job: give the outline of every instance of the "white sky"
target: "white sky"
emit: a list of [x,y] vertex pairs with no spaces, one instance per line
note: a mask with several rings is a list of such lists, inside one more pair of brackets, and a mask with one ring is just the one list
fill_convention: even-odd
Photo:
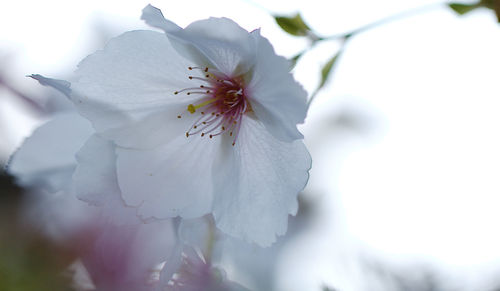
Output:
[[[500,192],[500,126],[498,77],[500,72],[500,29],[492,12],[483,9],[464,17],[458,17],[448,10],[440,7],[430,12],[397,21],[364,33],[352,39],[338,65],[334,79],[316,99],[303,130],[314,160],[307,194],[323,201],[316,225],[290,247],[282,263],[286,271],[279,283],[283,290],[314,290],[320,282],[336,283],[342,290],[357,290],[351,284],[355,277],[347,277],[329,264],[343,266],[345,258],[365,247],[395,263],[412,261],[433,262],[445,267],[472,287],[484,276],[500,261],[500,235],[498,231]],[[127,30],[147,28],[139,19],[141,10],[149,1],[11,1],[2,4],[0,12],[0,61],[4,77],[27,93],[39,94],[39,85],[23,76],[33,72],[64,79],[74,68],[79,60],[97,48],[96,23],[102,23],[113,36]],[[262,34],[270,39],[279,54],[290,56],[304,47],[304,41],[286,35],[276,26],[266,10],[278,13],[301,12],[312,28],[325,35],[346,31],[391,14],[438,1],[367,0],[331,1],[212,0],[208,1],[151,1],[170,19],[182,26],[209,16],[227,16],[249,30],[262,26]],[[2,144],[9,150],[27,134],[33,123],[11,104],[12,97],[0,100],[0,127],[8,129],[10,144]],[[295,68],[296,78],[311,91],[318,80],[319,67],[336,51],[337,43],[329,43],[315,49]],[[360,113],[370,129],[356,134],[341,128],[334,131],[329,123],[345,109]]]

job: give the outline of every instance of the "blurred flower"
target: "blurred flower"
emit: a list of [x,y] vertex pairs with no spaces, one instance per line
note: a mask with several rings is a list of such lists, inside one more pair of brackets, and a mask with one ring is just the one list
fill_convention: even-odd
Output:
[[155,271],[155,266],[163,262],[170,263],[170,256],[175,251],[176,243],[176,237],[171,220],[165,220],[144,224],[122,225],[118,226],[107,223],[96,225],[94,238],[83,245],[80,250],[81,260],[97,290],[147,291],[152,290],[159,281],[151,278]]
[[[110,41],[104,50],[96,52],[81,62],[77,71],[77,81],[71,83],[71,93],[64,81],[48,79],[37,75],[33,77],[67,94],[76,105],[80,113],[91,121],[98,134],[116,144],[116,173],[121,194],[127,205],[135,206],[143,219],[176,217],[191,218],[213,213],[217,226],[227,234],[266,246],[286,232],[288,215],[297,212],[297,195],[307,183],[311,161],[296,125],[304,120],[306,113],[306,93],[290,74],[288,60],[276,55],[270,43],[256,30],[249,33],[227,18],[212,18],[195,22],[184,29],[165,19],[159,10],[149,5],[144,9],[142,18],[149,24],[165,31],[166,35],[150,31],[134,31],[126,33]],[[89,167],[87,179],[80,177],[86,186],[101,187]],[[88,196],[77,186],[78,195]]]
[[166,289],[169,291],[196,291],[200,290],[211,291],[243,291],[248,289],[234,282],[227,280],[225,273],[222,269],[211,266],[210,261],[208,261],[192,247],[185,247],[182,256],[182,264]]
[[[11,158],[7,168],[10,173],[16,176],[19,183],[33,189],[25,211],[27,219],[42,229],[48,236],[70,248],[79,256],[86,272],[90,275],[88,282],[98,290],[153,290],[153,282],[148,282],[154,267],[163,262],[170,262],[169,258],[176,252],[177,238],[171,220],[154,221],[146,224],[137,218],[134,208],[127,207],[121,199],[120,193],[114,173],[115,159],[113,144],[93,134],[93,130],[89,122],[75,112],[56,115],[49,121],[36,130],[23,144]],[[76,186],[87,189],[87,195],[101,196],[99,209],[75,198],[74,190]],[[100,180],[97,187],[91,184],[83,186],[84,180],[79,177],[86,177],[87,163],[92,163],[92,170]],[[76,284],[79,290],[90,290],[87,284]],[[84,147],[75,159],[75,154],[85,142]],[[82,161],[77,167],[77,159]],[[77,282],[86,282],[80,278]],[[170,268],[178,268],[175,264]],[[82,272],[78,272],[77,279]]]

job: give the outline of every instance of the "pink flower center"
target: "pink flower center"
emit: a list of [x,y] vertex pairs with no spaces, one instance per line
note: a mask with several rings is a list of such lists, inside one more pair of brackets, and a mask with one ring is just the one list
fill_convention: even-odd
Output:
[[[210,138],[227,133],[234,138],[232,144],[234,147],[240,128],[243,114],[253,111],[247,98],[242,77],[228,77],[213,69],[196,67],[189,67],[188,70],[198,70],[203,73],[203,77],[193,76],[189,76],[189,80],[195,80],[203,83],[197,87],[186,88],[173,93],[178,94],[185,91],[187,95],[198,94],[203,95],[196,104],[188,104],[187,111],[191,114],[199,114],[199,117],[186,133],[186,137],[199,134],[203,137],[206,135]],[[181,118],[182,114],[176,117]]]

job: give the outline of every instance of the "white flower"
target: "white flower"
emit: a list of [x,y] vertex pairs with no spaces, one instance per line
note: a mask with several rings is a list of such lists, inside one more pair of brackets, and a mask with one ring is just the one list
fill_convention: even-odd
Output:
[[[288,215],[297,212],[297,195],[306,184],[311,161],[296,125],[304,120],[306,113],[306,93],[288,71],[289,63],[285,58],[277,56],[268,40],[261,36],[259,30],[248,32],[227,18],[212,18],[195,22],[183,29],[164,18],[159,10],[149,5],[144,9],[142,18],[149,24],[163,30],[166,34],[150,31],[131,31],[111,40],[104,49],[91,55],[81,62],[77,71],[77,80],[71,84],[71,93],[67,93],[82,115],[91,121],[98,134],[116,144],[116,174],[123,199],[128,205],[137,207],[139,215],[145,219],[175,217],[192,218],[213,212],[218,228],[230,235],[266,246],[286,232]],[[99,185],[89,176],[86,184]]]

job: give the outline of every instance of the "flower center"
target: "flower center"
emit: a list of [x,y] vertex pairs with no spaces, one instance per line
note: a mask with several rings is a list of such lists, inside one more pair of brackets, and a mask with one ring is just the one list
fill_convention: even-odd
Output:
[[[194,76],[189,76],[189,80],[195,80],[203,84],[196,87],[187,88],[174,92],[176,95],[185,91],[187,95],[196,94],[203,95],[196,104],[188,104],[187,111],[191,114],[199,114],[200,116],[186,133],[186,137],[199,134],[203,137],[206,135],[210,138],[227,133],[233,138],[232,146],[234,146],[236,142],[241,124],[243,114],[253,111],[245,94],[245,90],[243,80],[241,77],[232,78],[225,76],[218,71],[213,69],[196,67],[190,67],[187,69],[200,71],[203,75],[202,77]],[[176,117],[181,118],[182,114]]]

